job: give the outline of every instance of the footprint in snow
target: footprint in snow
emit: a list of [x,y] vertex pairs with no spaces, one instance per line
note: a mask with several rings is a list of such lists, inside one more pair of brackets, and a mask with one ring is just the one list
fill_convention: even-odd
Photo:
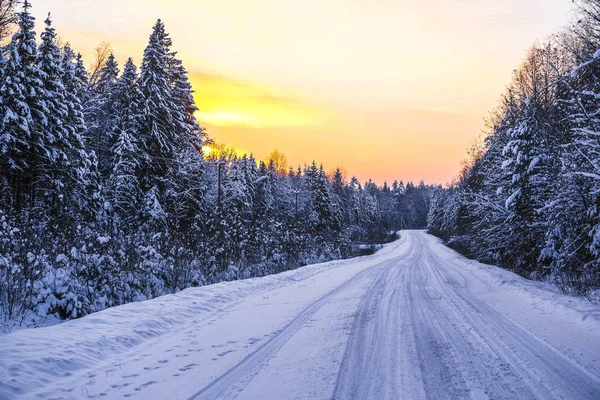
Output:
[[156,381],[149,381],[141,385],[134,389],[136,391],[140,391],[153,384],[159,383]]
[[198,365],[199,364],[192,363],[190,364],[189,364],[179,369],[180,371],[184,372],[189,370]]
[[117,384],[114,384],[110,385],[111,388],[116,389],[124,387],[128,385],[129,384],[122,384],[124,385]]

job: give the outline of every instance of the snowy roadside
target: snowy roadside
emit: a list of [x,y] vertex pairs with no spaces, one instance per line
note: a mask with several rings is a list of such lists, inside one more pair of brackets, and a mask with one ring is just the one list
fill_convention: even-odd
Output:
[[[0,345],[0,399],[10,399],[19,395],[27,397],[43,388],[51,386],[54,381],[78,376],[93,377],[90,371],[106,370],[111,365],[120,365],[124,360],[135,359],[142,349],[147,350],[164,343],[162,339],[186,330],[204,327],[241,304],[253,304],[253,299],[264,300],[285,289],[291,292],[299,288],[297,298],[306,301],[306,286],[310,286],[314,296],[318,297],[330,291],[352,276],[373,265],[394,257],[396,251],[406,243],[402,239],[387,245],[375,255],[311,265],[274,275],[237,281],[225,282],[198,288],[190,288],[177,293],[138,303],[132,303],[98,312],[82,318],[50,327],[20,330],[3,336]],[[289,315],[275,315],[273,326],[284,325]],[[303,307],[303,303],[298,301],[298,307]]]
[[[553,371],[570,372],[561,381],[563,391],[575,383],[570,378],[584,379],[582,390],[593,389],[599,375],[600,307],[575,297],[558,294],[547,284],[528,281],[506,270],[466,259],[442,244],[440,240],[419,230],[402,233],[400,240],[387,245],[375,255],[312,265],[275,275],[184,290],[180,293],[116,307],[52,327],[17,331],[2,337],[0,344],[0,400],[39,398],[63,399],[136,397],[145,399],[214,398],[216,393],[239,393],[240,398],[304,398],[327,397],[334,390],[350,336],[370,332],[375,336],[364,336],[359,354],[374,356],[384,364],[371,370],[373,390],[386,385],[386,390],[396,388],[397,367],[416,387],[427,382],[412,373],[423,368],[422,357],[433,366],[443,365],[459,374],[481,381],[479,385],[504,394],[501,375],[498,381],[489,379],[501,360],[517,382],[526,378],[533,389],[546,390],[545,384],[558,379]],[[347,371],[353,383],[366,373],[360,361],[356,370]],[[366,331],[353,323],[362,310],[362,321],[373,329]],[[431,340],[455,350],[438,354]],[[437,389],[450,385],[441,375]]]
[[431,247],[442,257],[453,261],[469,272],[481,283],[481,287],[474,287],[473,291],[478,291],[482,294],[492,294],[496,297],[500,292],[504,295],[509,294],[547,314],[559,315],[568,322],[576,325],[587,331],[600,335],[600,305],[592,303],[573,295],[566,295],[558,292],[553,286],[546,282],[528,280],[510,271],[493,265],[485,264],[466,258],[445,245],[442,240],[432,235],[427,235],[428,239],[442,245]]

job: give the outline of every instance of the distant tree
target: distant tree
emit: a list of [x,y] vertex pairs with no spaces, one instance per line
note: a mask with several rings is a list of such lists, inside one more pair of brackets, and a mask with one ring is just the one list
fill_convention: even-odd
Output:
[[112,46],[107,42],[102,42],[96,47],[95,52],[95,56],[93,61],[89,67],[89,71],[88,80],[91,87],[95,87],[102,74],[102,70],[105,66],[109,57],[113,53]]
[[0,45],[4,45],[18,21],[18,16],[16,12],[16,7],[19,1],[20,0],[0,0]]
[[288,164],[287,161],[287,157],[281,152],[277,149],[274,149],[269,155],[266,160],[266,164],[268,165],[272,163],[275,171],[279,174],[283,174],[287,173]]

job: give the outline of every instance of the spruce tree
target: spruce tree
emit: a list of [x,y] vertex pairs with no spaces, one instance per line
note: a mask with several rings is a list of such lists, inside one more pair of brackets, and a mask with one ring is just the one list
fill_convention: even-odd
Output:
[[85,127],[78,104],[72,102],[74,98],[68,98],[65,83],[69,83],[69,71],[63,71],[61,52],[55,42],[56,34],[51,25],[50,15],[47,16],[45,29],[41,36],[42,41],[39,47],[37,55],[37,64],[40,76],[44,89],[39,97],[43,107],[40,111],[44,116],[39,123],[39,131],[44,132],[43,139],[47,150],[40,158],[39,166],[43,171],[43,177],[40,182],[40,194],[44,196],[40,209],[48,210],[56,228],[62,230],[66,229],[74,224],[74,215],[78,209],[76,194],[79,189],[78,185],[81,174],[85,174],[85,161],[86,157],[80,135]]
[[166,58],[165,49],[161,36],[164,27],[159,19],[155,25],[144,53],[141,69],[140,82],[140,87],[143,97],[142,120],[140,136],[144,156],[143,175],[140,182],[145,190],[156,185],[159,191],[163,191],[169,171],[170,164],[176,159],[177,139],[182,127],[182,122],[177,120],[178,114],[174,112],[178,107],[174,103],[165,62]]
[[37,52],[36,34],[34,30],[35,18],[29,13],[30,3],[25,0],[22,11],[18,15],[18,29],[8,47],[9,58],[5,63],[3,70],[4,76],[0,93],[2,101],[0,105],[0,171],[12,189],[9,195],[11,203],[17,211],[23,208],[27,198],[32,198],[35,191],[36,175],[40,174],[41,169],[39,159],[40,155],[48,156],[52,149],[46,148],[47,141],[43,140],[39,124],[45,122],[45,117],[42,111],[43,105],[39,97],[43,94],[42,83],[36,61]]
[[114,142],[111,148],[111,158],[110,173],[107,185],[107,196],[112,206],[112,211],[116,221],[115,229],[128,229],[137,216],[137,212],[142,193],[138,179],[140,165],[138,140],[141,115],[142,98],[138,85],[137,69],[130,57],[125,65],[122,76],[118,80],[115,86],[114,93],[115,106],[117,113],[113,134]]
[[[88,127],[87,138],[88,146],[96,151],[98,158],[99,168],[103,179],[108,176],[110,169],[110,148],[114,143],[114,139],[113,135],[118,111],[115,106],[115,93],[119,72],[118,64],[112,52],[100,70],[99,78],[93,87],[90,88],[91,95],[88,99],[84,99],[85,107],[85,113]],[[77,66],[77,75],[82,83],[85,84],[83,76],[82,66]]]
[[77,53],[75,60],[76,60],[75,69],[74,73],[79,83],[76,89],[75,93],[79,99],[84,109],[84,111],[88,109],[87,104],[90,100],[91,95],[89,85],[88,74],[84,64],[83,59],[81,53]]
[[547,162],[545,140],[545,133],[537,115],[539,108],[536,99],[526,101],[523,115],[509,132],[510,140],[504,148],[506,159],[502,166],[507,176],[505,208],[513,212],[509,222],[512,231],[507,251],[514,255],[513,263],[514,267],[523,271],[533,271],[543,236],[543,228],[537,211],[544,205],[544,192],[546,184],[544,173],[544,167]]

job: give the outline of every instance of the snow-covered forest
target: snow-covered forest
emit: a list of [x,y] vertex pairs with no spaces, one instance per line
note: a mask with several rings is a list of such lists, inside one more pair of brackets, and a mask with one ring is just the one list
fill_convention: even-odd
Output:
[[449,241],[451,246],[482,261],[510,268],[526,277],[549,280],[566,293],[574,293],[593,298],[600,282],[600,0],[581,0],[575,2],[577,15],[572,26],[552,36],[547,42],[536,44],[529,52],[523,63],[514,73],[514,77],[489,120],[489,132],[483,143],[473,147],[470,159],[456,183],[446,189],[439,188],[433,196],[428,221],[431,232]]
[[139,69],[130,58],[122,67],[111,54],[94,70],[87,71],[81,55],[58,39],[49,16],[38,38],[28,2],[0,1],[0,292],[0,319],[8,329],[15,324],[36,325],[45,319],[71,319],[120,304],[152,298],[189,287],[274,273],[318,261],[357,256],[360,244],[385,242],[390,231],[402,227],[425,228],[431,187],[400,182],[378,186],[370,181],[362,184],[355,178],[347,180],[340,170],[327,175],[323,167],[314,163],[292,168],[226,153],[203,155],[202,147],[210,142],[206,131],[194,119],[196,108],[187,73],[161,20],[155,22]]

